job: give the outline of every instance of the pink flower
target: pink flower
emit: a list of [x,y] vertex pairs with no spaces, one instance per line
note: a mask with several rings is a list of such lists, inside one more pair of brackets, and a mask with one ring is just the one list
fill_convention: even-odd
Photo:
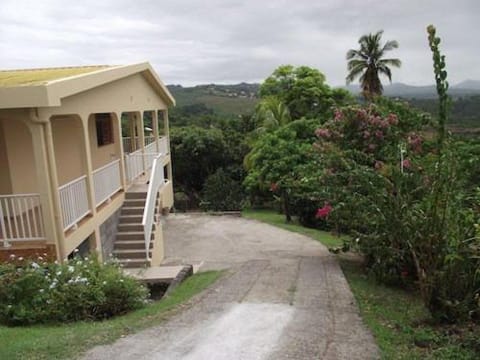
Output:
[[418,135],[414,133],[411,133],[408,137],[408,142],[410,149],[414,151],[416,153],[418,153],[422,151],[422,138]]
[[403,160],[402,164],[403,168],[409,169],[411,167],[411,163],[409,159],[404,159],[406,160]]
[[325,203],[323,207],[322,208],[318,208],[315,216],[317,219],[321,218],[323,219],[327,217],[332,210],[333,208],[329,203]]
[[382,131],[378,130],[376,132],[375,130],[375,135],[378,139],[383,140],[384,136],[384,133]]
[[377,162],[376,160],[374,166],[376,170],[380,170],[384,165],[384,163],[383,162],[378,160]]
[[343,118],[343,114],[341,110],[337,109],[336,108],[334,115],[334,120],[337,121],[341,121]]
[[372,143],[368,145],[368,150],[373,151],[375,150],[377,146],[375,146],[377,145]]
[[330,130],[326,129],[317,129],[315,133],[318,137],[329,139],[331,135]]
[[371,135],[369,131],[367,130],[366,129],[363,133],[363,137],[364,139],[368,139],[370,136]]
[[397,115],[393,114],[389,114],[387,119],[391,126],[392,125],[397,125],[398,123],[398,119]]
[[363,109],[361,109],[357,111],[357,117],[363,120],[367,117],[367,111]]
[[274,192],[278,190],[278,184],[276,183],[271,183],[270,187],[270,191]]

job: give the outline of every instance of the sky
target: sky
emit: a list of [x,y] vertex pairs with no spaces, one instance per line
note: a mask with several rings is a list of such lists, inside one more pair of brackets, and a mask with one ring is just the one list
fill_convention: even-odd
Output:
[[427,41],[426,26],[434,23],[442,40],[441,51],[445,54],[450,83],[454,84],[467,79],[480,80],[480,0],[279,0],[275,1],[267,0],[172,0],[168,1],[140,0],[62,0],[0,0],[0,69],[30,68],[103,64],[126,64],[149,61],[165,83],[187,86],[211,83],[261,82],[281,64],[304,65],[316,68],[325,74],[330,85],[344,85],[347,72],[345,56],[349,49],[358,47],[359,36],[384,29],[383,40],[398,40],[399,48],[390,52],[388,56],[402,59],[402,69],[393,69],[393,81],[416,85],[425,85],[434,83],[431,56]]

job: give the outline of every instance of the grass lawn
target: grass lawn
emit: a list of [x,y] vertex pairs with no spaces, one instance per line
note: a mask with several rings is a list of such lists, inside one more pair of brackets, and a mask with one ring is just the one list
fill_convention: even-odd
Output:
[[[480,350],[480,332],[479,328],[457,327],[444,327],[429,325],[429,315],[417,293],[384,286],[368,278],[361,263],[355,257],[338,255],[338,259],[352,291],[358,303],[363,320],[373,333],[384,359],[478,359]],[[288,230],[309,236],[329,247],[341,245],[341,238],[332,235],[327,232],[305,228],[294,222],[290,224],[285,223],[284,216],[270,210],[247,210],[241,214],[246,218],[255,219]],[[474,352],[473,346],[477,347],[477,353]]]
[[203,290],[214,282],[221,276],[222,272],[210,271],[196,274],[187,279],[174,290],[171,295],[164,299],[153,303],[141,309],[125,315],[100,322],[82,322],[59,325],[47,325],[23,327],[10,327],[0,326],[0,359],[4,360],[11,359],[69,359],[78,356],[83,352],[96,345],[111,343],[122,336],[127,335],[148,327],[156,325],[165,319],[170,310],[174,310],[177,306]]
[[333,235],[328,232],[318,230],[304,227],[295,221],[288,223],[285,222],[285,216],[271,210],[244,210],[241,215],[245,218],[253,219],[273,225],[283,229],[302,234],[310,237],[320,242],[328,247],[340,246],[342,242],[341,238]]

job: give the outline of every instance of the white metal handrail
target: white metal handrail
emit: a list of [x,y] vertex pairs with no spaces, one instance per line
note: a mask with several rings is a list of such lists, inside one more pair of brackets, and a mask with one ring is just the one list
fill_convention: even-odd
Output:
[[159,147],[160,153],[164,154],[168,154],[169,152],[167,138],[166,136],[161,136],[163,137],[160,137],[158,141],[159,141]]
[[42,209],[39,194],[10,194],[8,195],[0,195],[0,239],[3,240],[4,247],[10,246],[10,242],[17,241],[46,240],[44,229]]
[[111,198],[111,196],[121,189],[120,172],[120,160],[116,160],[112,162],[101,167],[97,169],[93,172],[93,179],[95,194],[95,201],[97,207],[99,205]]
[[59,187],[59,194],[62,213],[64,230],[66,230],[74,226],[83,218],[91,212],[88,201],[87,185],[86,180],[86,174],[74,180]]
[[145,205],[144,211],[142,219],[142,224],[144,231],[145,246],[146,254],[146,258],[149,259],[149,252],[152,232],[153,226],[155,222],[155,211],[157,195],[161,187],[165,185],[164,176],[163,165],[161,161],[162,154],[158,154],[153,161],[152,167]]

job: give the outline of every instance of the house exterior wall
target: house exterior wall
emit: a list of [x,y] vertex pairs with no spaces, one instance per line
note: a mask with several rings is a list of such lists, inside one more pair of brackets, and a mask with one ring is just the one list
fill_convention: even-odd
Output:
[[0,118],[0,170],[1,168],[0,175],[0,194],[8,194],[12,193],[12,189],[10,171],[8,161],[8,157],[5,136],[3,121]]
[[[30,131],[23,121],[19,119],[14,119],[10,120],[3,120],[4,141],[4,145],[6,149],[6,156],[8,159],[8,169],[11,187],[11,193],[34,193],[38,192],[38,188],[36,178],[36,168],[35,164],[32,140]],[[5,170],[2,167],[2,172]]]
[[85,163],[83,159],[85,155],[83,140],[82,124],[79,118],[73,117],[59,117],[51,119],[57,172],[59,186],[86,174]]
[[99,228],[103,259],[107,259],[110,258],[114,248],[114,243],[118,230],[118,226],[120,217],[121,209],[119,209],[110,216]]
[[135,74],[78,94],[62,99],[62,107],[56,107],[40,108],[40,115],[44,117],[49,117],[53,115],[72,114],[79,114],[83,117],[88,117],[92,113],[113,112],[119,113],[124,112],[157,109],[166,109],[167,106],[164,100],[152,89],[150,85],[141,74]]
[[119,127],[118,121],[117,121],[115,116],[112,117],[113,135],[114,143],[101,146],[98,146],[97,139],[95,116],[93,114],[88,117],[88,129],[91,154],[93,170],[100,168],[100,167],[120,158],[120,153],[118,150],[118,144],[120,140],[118,131]]

